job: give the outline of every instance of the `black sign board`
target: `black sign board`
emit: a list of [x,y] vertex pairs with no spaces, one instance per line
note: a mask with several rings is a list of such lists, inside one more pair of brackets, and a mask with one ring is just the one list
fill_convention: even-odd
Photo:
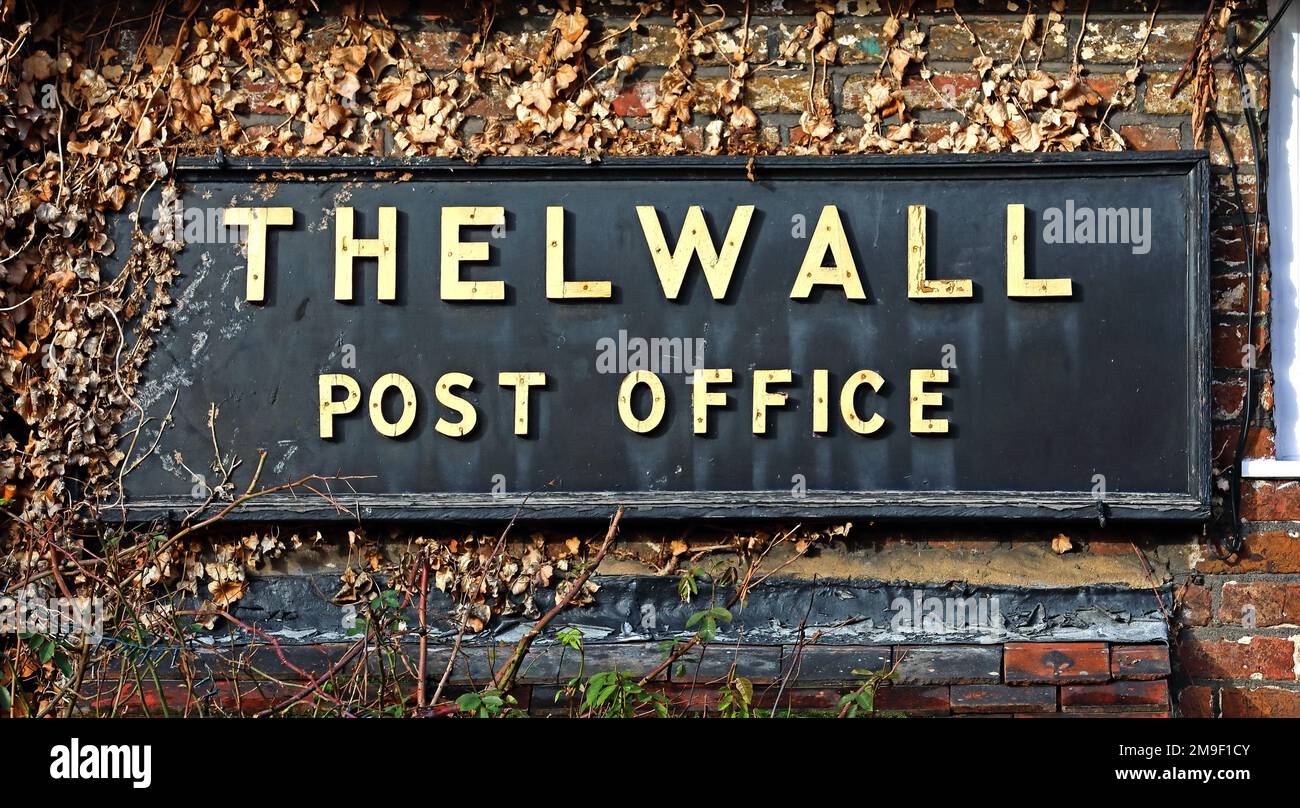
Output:
[[[192,160],[181,166],[181,208],[165,210],[182,241],[174,308],[138,396],[151,420],[135,439],[136,455],[153,450],[125,479],[127,519],[181,514],[246,489],[263,451],[259,487],[312,475],[365,477],[331,485],[333,502],[302,489],[254,499],[233,515],[261,519],[510,517],[606,517],[614,504],[651,517],[825,516],[963,518],[1204,519],[1209,511],[1208,394],[1207,162],[1204,153],[736,159],[521,160],[468,165],[450,161]],[[217,496],[217,457],[242,462]]]

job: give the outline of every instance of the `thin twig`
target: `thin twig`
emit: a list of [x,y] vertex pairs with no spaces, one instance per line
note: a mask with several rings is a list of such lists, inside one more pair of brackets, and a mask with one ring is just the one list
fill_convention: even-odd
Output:
[[624,507],[620,506],[612,517],[604,540],[593,560],[584,570],[552,608],[536,622],[530,630],[520,639],[511,656],[496,675],[497,689],[502,693],[507,692],[513,684],[515,677],[524,658],[533,642],[556,616],[567,607],[576,595],[581,591],[592,574],[604,558],[616,535],[618,526],[625,512]]

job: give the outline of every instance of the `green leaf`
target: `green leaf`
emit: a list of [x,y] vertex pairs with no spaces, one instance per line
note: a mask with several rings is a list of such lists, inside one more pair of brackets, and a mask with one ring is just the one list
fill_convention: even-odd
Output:
[[482,705],[482,700],[478,693],[466,693],[458,698],[456,702],[459,709],[465,712],[476,712]]
[[752,681],[743,677],[737,677],[736,682],[736,689],[740,694],[745,705],[751,704],[753,700],[754,688]]
[[716,621],[712,616],[706,615],[703,621],[703,625],[698,631],[702,642],[707,643],[712,643],[716,637],[717,627]]

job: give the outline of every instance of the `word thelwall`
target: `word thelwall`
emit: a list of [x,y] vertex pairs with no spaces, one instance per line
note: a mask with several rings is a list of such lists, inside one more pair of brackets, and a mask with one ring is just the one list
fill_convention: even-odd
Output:
[[[691,262],[698,260],[713,299],[725,299],[754,216],[755,205],[735,205],[722,242],[714,243],[701,205],[689,206],[676,243],[670,248],[656,207],[635,206],[643,237],[666,299],[677,300]],[[491,261],[491,243],[465,239],[467,227],[505,228],[506,208],[499,206],[460,206],[440,208],[439,290],[442,301],[504,301],[507,296],[504,280],[466,278],[466,264]],[[339,301],[353,301],[356,259],[377,259],[377,298],[381,301],[397,300],[397,207],[386,206],[378,208],[378,237],[362,238],[355,234],[353,207],[335,207],[334,298]],[[838,206],[823,206],[790,289],[791,299],[808,299],[816,286],[838,287],[849,300],[866,300],[866,294]],[[264,303],[271,228],[291,227],[296,219],[293,207],[236,207],[223,210],[223,224],[247,229],[247,257],[246,300]],[[962,299],[974,296],[972,280],[930,278],[927,273],[926,206],[909,204],[907,216],[907,285],[909,299]],[[558,300],[614,298],[611,280],[569,280],[565,263],[565,209],[560,206],[547,206],[545,240],[546,297]],[[1023,204],[1008,204],[1006,220],[1006,292],[1009,297],[1069,298],[1074,292],[1069,278],[1027,279],[1025,264],[1025,209]]]

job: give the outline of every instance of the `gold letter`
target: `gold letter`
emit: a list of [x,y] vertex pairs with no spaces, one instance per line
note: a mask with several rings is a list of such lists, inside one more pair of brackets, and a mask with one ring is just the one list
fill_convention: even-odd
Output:
[[928,383],[947,383],[949,374],[947,369],[912,369],[910,376],[910,430],[913,434],[936,433],[948,433],[949,425],[948,419],[924,419],[924,407],[943,405],[943,394],[926,392],[924,385]]
[[813,369],[813,434],[825,433],[829,431],[828,406],[827,402],[829,382],[829,372],[825,369]]
[[529,389],[533,386],[544,387],[546,382],[546,374],[541,372],[520,372],[516,373],[499,373],[498,382],[501,387],[515,387],[515,398],[514,435],[527,435],[529,430]]
[[505,300],[505,285],[503,281],[463,281],[460,276],[460,263],[466,261],[487,261],[490,257],[490,244],[486,242],[460,242],[460,228],[464,226],[496,226],[505,224],[505,207],[447,207],[442,209],[441,230],[441,299],[446,300]]
[[[870,386],[877,393],[883,384],[883,378],[875,371],[865,369],[857,371],[842,388],[840,400],[841,413],[846,424],[858,434],[871,434],[880,429],[886,421],[879,413],[874,413],[871,418],[864,421],[857,414],[854,401],[857,388],[863,384]],[[938,394],[933,394],[941,400],[942,396]]]
[[753,434],[765,434],[767,430],[766,418],[768,406],[783,406],[786,402],[788,397],[786,393],[768,393],[767,388],[768,384],[789,384],[792,380],[792,372],[788,369],[776,370],[755,370],[753,377]]
[[294,212],[291,207],[255,207],[251,208],[228,208],[223,210],[223,225],[228,226],[248,227],[247,258],[246,300],[253,302],[264,302],[264,287],[268,241],[267,226],[289,226],[293,224]]
[[713,299],[723,299],[726,295],[732,274],[754,210],[754,205],[736,206],[721,252],[715,248],[700,205],[689,206],[679,240],[670,255],[655,207],[649,206],[637,206],[636,210],[667,300],[677,299],[692,256],[698,254]]
[[[408,431],[415,419],[417,406],[414,388],[404,376],[394,373],[388,373],[380,377],[372,388],[369,396],[370,416],[375,429],[381,434],[392,438],[396,438]],[[390,387],[395,387],[402,394],[403,410],[397,422],[388,422],[382,411],[383,396]]]
[[1072,293],[1072,281],[1068,278],[1027,280],[1025,276],[1025,212],[1023,204],[1012,204],[1007,206],[1007,293],[1009,297],[1070,297]]
[[559,206],[547,206],[546,286],[548,299],[608,298],[612,297],[612,284],[608,281],[566,281],[564,261],[564,208]]
[[363,239],[354,237],[354,211],[352,207],[335,208],[336,249],[335,262],[335,300],[349,301],[353,299],[353,261],[359,257],[378,257],[378,275],[377,296],[379,300],[391,301],[396,299],[396,251],[397,209],[393,207],[379,207],[379,237],[374,239]]
[[435,425],[435,430],[441,434],[451,437],[466,437],[473,431],[477,421],[477,413],[473,405],[453,392],[452,388],[469,388],[473,383],[473,377],[467,374],[458,372],[449,372],[442,375],[435,386],[435,392],[438,402],[462,415],[459,422],[453,423],[440,416]]
[[[632,431],[638,433],[647,433],[657,427],[662,420],[666,407],[664,386],[658,376],[651,371],[639,370],[630,373],[625,377],[620,387],[618,399],[618,408],[621,420]],[[650,389],[652,397],[652,406],[645,419],[638,419],[632,409],[633,394],[638,384],[646,384]]]
[[927,211],[924,205],[910,205],[908,209],[908,292],[910,298],[968,298],[973,296],[972,282],[968,279],[932,280],[926,277],[926,225]]
[[[320,421],[320,437],[327,439],[334,437],[333,419],[335,415],[347,414],[353,411],[359,403],[361,395],[358,383],[351,377],[345,374],[320,374],[318,379],[321,414]],[[333,401],[332,391],[335,386],[343,387],[347,393],[343,401]]]
[[[847,299],[866,299],[837,206],[824,206],[807,249],[790,297],[796,299],[807,298],[815,285],[822,284],[842,286]],[[829,267],[823,266],[825,255],[829,248],[835,263]]]
[[709,383],[730,384],[733,377],[731,368],[715,369],[698,369],[694,371],[692,382],[693,388],[693,430],[695,434],[706,434],[708,430],[708,406],[725,406],[728,394],[720,392],[715,393],[708,390]]

